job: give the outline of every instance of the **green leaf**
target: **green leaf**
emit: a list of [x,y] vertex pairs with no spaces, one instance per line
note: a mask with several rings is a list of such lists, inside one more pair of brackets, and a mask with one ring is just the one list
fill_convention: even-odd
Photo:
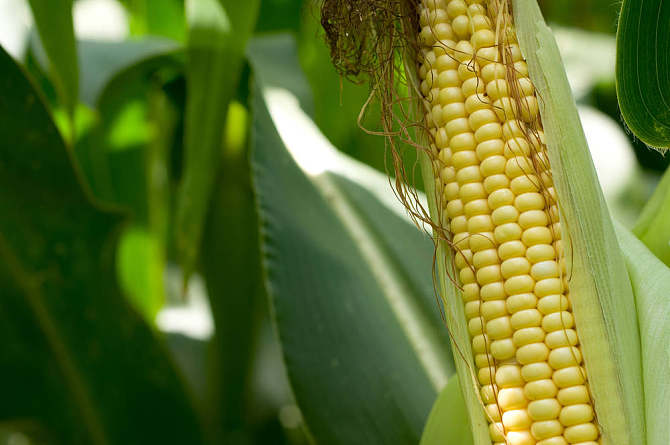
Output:
[[656,189],[641,213],[633,231],[638,238],[663,262],[667,265],[670,265],[670,169],[668,169],[657,186]]
[[[279,36],[276,42],[256,40],[254,45],[269,45],[283,66],[275,66],[272,70],[285,76],[272,76],[250,55],[257,80],[272,79],[272,83],[256,91],[252,140],[252,168],[261,224],[264,270],[289,377],[307,425],[318,443],[343,444],[366,442],[384,444],[418,443],[430,406],[454,369],[450,358],[447,332],[441,320],[433,291],[431,271],[432,242],[396,210],[391,210],[387,202],[396,203],[383,175],[336,152],[300,107],[311,100],[309,96],[297,97],[290,93],[304,78],[293,58],[293,41]],[[307,177],[286,150],[285,145],[304,156],[305,168],[314,174]]]
[[[379,235],[364,223],[330,178],[323,177],[324,187],[330,186],[328,200],[309,180],[290,157],[276,131],[261,98],[257,96],[254,121],[252,166],[261,222],[262,248],[267,289],[270,295],[290,381],[309,428],[318,442],[326,444],[347,444],[361,442],[388,444],[417,443],[431,404],[448,375],[447,366],[429,369],[426,364],[431,358],[447,356],[448,348],[420,350],[419,344],[424,338],[422,330],[441,329],[430,325],[416,307],[418,298],[432,299],[434,295],[414,295],[401,270],[386,256],[387,248],[377,240]],[[404,253],[414,258],[431,257],[431,246],[424,244]],[[391,215],[381,214],[375,223],[386,222]],[[373,251],[366,258],[358,243]],[[415,229],[409,223],[405,223],[407,235]],[[430,269],[424,274],[430,283]]]
[[42,44],[49,59],[54,82],[63,102],[71,115],[78,101],[79,92],[78,88],[79,76],[75,41],[72,16],[72,0],[29,0],[33,15],[40,37]]
[[[201,263],[216,328],[212,344],[213,360],[209,372],[211,386],[208,395],[210,423],[223,436],[222,443],[230,443],[243,427],[248,409],[249,381],[257,329],[257,313],[262,285],[259,253],[258,224],[251,185],[249,160],[246,145],[239,147],[226,146],[222,165],[218,173],[214,194],[207,219],[201,255]],[[229,116],[229,122],[235,116]]]
[[135,312],[131,310],[120,293],[115,278],[115,248],[121,217],[92,204],[81,185],[66,148],[44,104],[21,70],[7,53],[0,49],[0,86],[4,92],[0,102],[0,280],[4,284],[0,306],[0,335],[3,339],[3,352],[0,356],[0,390],[3,396],[0,412],[1,420],[26,419],[38,422],[48,431],[53,443],[94,444],[201,443],[200,429],[181,379],[172,366],[163,346]]
[[205,218],[221,154],[221,146],[226,115],[230,101],[234,96],[240,75],[246,43],[253,29],[259,8],[259,0],[240,2],[236,0],[189,0],[186,4],[188,28],[187,102],[186,106],[184,172],[178,194],[176,214],[176,244],[180,260],[186,277],[193,271],[197,257]]
[[[352,165],[349,169],[353,171],[356,164],[360,169],[353,175],[342,176],[343,172],[339,171],[332,175],[333,184],[351,204],[353,210],[370,231],[369,235],[383,247],[383,255],[391,259],[391,265],[406,283],[407,290],[413,298],[416,309],[425,319],[421,322],[426,326],[424,334],[431,348],[435,350],[448,374],[453,374],[455,370],[449,350],[449,338],[447,329],[442,318],[440,303],[437,298],[430,272],[433,266],[432,257],[433,244],[426,234],[416,229],[409,221],[390,209],[387,201],[396,199],[392,193],[386,177],[369,169],[364,169],[358,164],[349,160]],[[380,189],[386,192],[386,204],[371,191]],[[372,176],[376,180],[366,185],[366,175],[369,182]]]
[[528,62],[529,72],[541,102],[540,110],[555,189],[558,197],[561,216],[561,232],[566,252],[565,256],[571,295],[581,296],[571,300],[575,317],[579,322],[580,343],[586,360],[585,364],[593,397],[598,410],[598,422],[613,444],[638,443],[644,432],[644,414],[638,321],[635,312],[631,310],[634,300],[631,284],[627,278],[623,255],[619,247],[611,218],[602,194],[556,43],[550,30],[545,23],[536,0],[514,0],[513,5],[517,34],[521,49]]
[[670,382],[667,378],[670,374],[670,348],[667,343],[670,336],[670,325],[667,318],[670,311],[670,269],[660,261],[631,233],[622,227],[617,227],[619,240],[624,254],[629,275],[633,288],[640,327],[640,335],[642,354],[642,367],[644,383],[644,395],[646,419],[646,436],[648,445],[665,445],[670,437],[670,425],[667,421],[670,416]]
[[246,48],[247,42],[252,35],[258,18],[261,3],[260,0],[251,0],[244,2],[237,0],[218,0],[221,4],[230,20],[231,26],[231,31],[227,36],[226,41],[226,45],[236,50],[239,54],[243,54]]
[[641,140],[650,146],[665,149],[670,148],[670,40],[667,35],[670,24],[670,3],[662,0],[623,0],[621,9],[617,33],[616,84],[617,93],[621,112],[629,128]]
[[181,0],[121,0],[129,13],[129,23],[131,33],[136,36],[140,35],[163,36],[180,41],[184,40],[186,33],[186,29],[184,17],[184,2]]
[[458,378],[452,378],[448,383],[438,397],[434,404],[422,435],[420,445],[442,445],[446,444],[473,445],[473,440],[472,433],[469,426],[465,403],[459,383]]

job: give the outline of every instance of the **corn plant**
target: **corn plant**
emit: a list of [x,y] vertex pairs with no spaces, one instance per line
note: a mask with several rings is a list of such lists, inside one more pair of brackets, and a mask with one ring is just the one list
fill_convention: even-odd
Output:
[[[583,104],[598,105],[611,130],[659,173],[666,162],[658,153],[668,146],[668,5],[661,1],[622,1],[616,36],[596,36],[605,56],[586,43],[575,60],[559,36],[575,34],[576,14],[536,0],[267,0],[110,0],[101,28],[119,16],[126,32],[114,41],[91,40],[81,32],[86,2],[25,0],[33,25],[23,53],[0,47],[0,329],[5,345],[0,356],[0,444],[261,444],[666,445],[670,439],[670,328],[670,177],[632,167],[615,198],[604,189]],[[592,56],[603,79],[589,80],[573,91],[565,69],[581,73]]]

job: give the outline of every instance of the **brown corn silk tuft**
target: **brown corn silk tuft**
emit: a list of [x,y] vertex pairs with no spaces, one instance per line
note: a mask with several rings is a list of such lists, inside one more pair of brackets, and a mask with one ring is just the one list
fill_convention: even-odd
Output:
[[[367,132],[385,135],[393,167],[393,190],[417,224],[431,226],[435,247],[444,242],[452,248],[454,261],[445,273],[460,287],[470,335],[473,358],[465,358],[471,351],[457,351],[470,367],[489,425],[491,440],[496,444],[523,445],[597,444],[600,437],[572,311],[559,216],[559,203],[555,193],[539,111],[540,104],[516,40],[510,3],[505,0],[469,0],[347,1],[325,0],[322,7],[322,21],[335,65],[343,75],[357,80],[368,77],[372,92],[360,115],[374,102],[381,110],[381,130]],[[431,159],[437,204],[433,218],[420,202],[399,153],[408,146],[424,152]],[[421,118],[413,118],[412,107],[421,97]],[[412,57],[416,73],[405,72],[407,56]]]

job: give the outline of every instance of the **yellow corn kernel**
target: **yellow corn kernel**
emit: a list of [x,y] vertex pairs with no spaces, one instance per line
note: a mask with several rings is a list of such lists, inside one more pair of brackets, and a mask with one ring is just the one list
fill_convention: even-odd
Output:
[[558,418],[561,410],[561,404],[554,398],[547,398],[549,399],[544,399],[532,401],[528,404],[528,411],[530,416],[534,421],[549,420]]

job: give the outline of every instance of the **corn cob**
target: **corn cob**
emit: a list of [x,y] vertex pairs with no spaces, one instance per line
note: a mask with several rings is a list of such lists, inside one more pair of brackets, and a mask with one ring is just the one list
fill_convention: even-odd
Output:
[[538,99],[517,43],[513,26],[504,2],[477,0],[422,0],[419,10],[421,30],[422,62],[419,68],[426,123],[431,135],[431,150],[443,226],[451,231],[450,243],[455,250],[455,275],[461,287],[481,396],[488,420],[491,439],[496,444],[523,445],[597,444],[600,436],[573,316],[561,236],[557,198],[554,190],[538,108]]

